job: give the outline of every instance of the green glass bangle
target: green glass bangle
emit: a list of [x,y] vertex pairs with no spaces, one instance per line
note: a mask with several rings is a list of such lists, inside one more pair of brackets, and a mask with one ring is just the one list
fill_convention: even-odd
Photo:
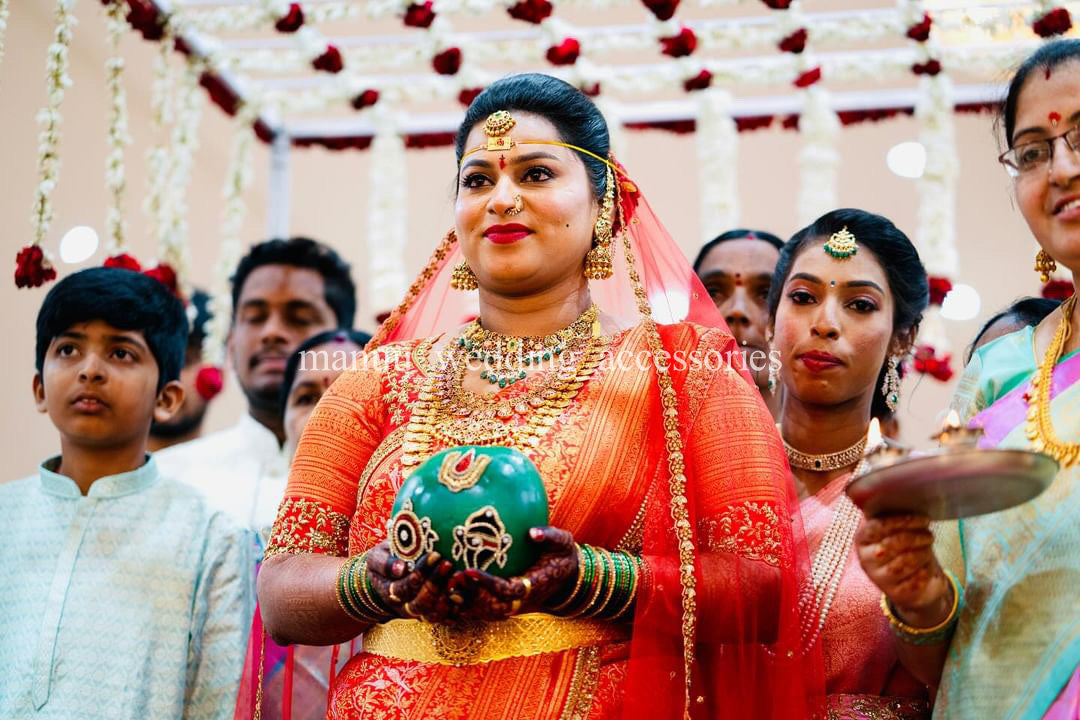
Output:
[[610,573],[605,575],[605,589],[603,593],[603,598],[590,612],[590,616],[598,616],[603,613],[610,604],[618,583],[619,577],[619,565],[617,559],[618,552],[614,553],[610,552],[605,549],[601,549],[601,553],[606,557],[610,564]]
[[588,599],[588,600],[574,615],[591,615],[595,610],[599,599],[601,595],[607,587],[608,573],[608,561],[610,558],[603,549],[597,548],[596,551],[597,562],[595,586],[595,590]]
[[616,551],[611,554],[616,563],[616,582],[615,591],[612,596],[610,602],[606,604],[602,612],[606,616],[611,617],[613,608],[621,608],[625,606],[632,577],[633,571],[631,559],[625,553]]
[[352,592],[351,581],[357,558],[353,557],[348,559],[343,565],[338,575],[338,599],[346,613],[351,617],[362,622],[373,622],[373,618],[363,609],[363,605],[357,601]]
[[616,611],[611,615],[609,619],[614,620],[626,615],[636,604],[636,597],[641,571],[641,559],[635,556],[630,556],[626,558],[629,565],[629,583],[624,604]]
[[363,597],[367,604],[380,620],[393,617],[395,615],[381,603],[380,598],[371,583],[370,575],[367,571],[365,563],[359,585]]

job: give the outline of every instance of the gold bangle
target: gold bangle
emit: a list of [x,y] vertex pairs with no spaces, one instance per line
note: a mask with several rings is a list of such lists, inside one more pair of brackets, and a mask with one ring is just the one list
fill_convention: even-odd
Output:
[[605,549],[601,549],[601,552],[607,557],[611,564],[611,574],[608,580],[608,587],[603,601],[595,608],[590,613],[591,616],[597,616],[604,612],[610,603],[617,585],[619,577],[617,559],[614,554]]
[[521,599],[524,600],[528,598],[531,592],[532,588],[532,584],[530,579],[523,576],[519,578],[522,583],[525,587],[525,593]]
[[598,561],[597,566],[597,570],[594,577],[595,591],[586,603],[579,609],[573,613],[568,617],[575,617],[584,615],[590,611],[596,604],[597,600],[604,589],[608,571],[607,560],[604,558],[609,557],[602,548],[595,548],[597,552],[596,557]]
[[551,609],[552,614],[558,612],[566,608],[573,600],[581,589],[584,580],[585,570],[585,561],[584,552],[581,545],[576,546],[578,557],[578,569],[576,582],[573,589],[564,601]]
[[[377,622],[377,618],[370,616],[362,602],[358,603],[350,591],[350,585],[355,567],[359,559],[355,557],[346,559],[339,570],[336,586],[338,602],[347,615],[356,620],[367,623]],[[364,556],[360,556],[361,561]]]
[[908,625],[897,616],[891,602],[883,592],[881,599],[881,607],[893,634],[903,642],[916,645],[925,645],[938,643],[945,639],[957,621],[960,602],[960,594],[957,580],[950,571],[946,570],[944,572],[951,586],[953,598],[951,608],[946,618],[938,624],[929,628],[919,628]]

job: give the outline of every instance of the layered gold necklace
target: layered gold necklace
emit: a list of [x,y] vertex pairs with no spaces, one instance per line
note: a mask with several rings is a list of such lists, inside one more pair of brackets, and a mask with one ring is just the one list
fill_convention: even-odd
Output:
[[[404,437],[402,463],[407,473],[432,455],[437,440],[448,446],[472,444],[511,446],[523,451],[536,446],[548,429],[554,425],[602,361],[607,343],[600,330],[597,309],[593,305],[566,328],[548,336],[530,337],[501,336],[484,329],[475,321],[443,353],[438,367],[429,373],[418,395]],[[511,360],[499,356],[499,352],[538,354],[530,363],[534,367],[549,359],[553,366],[524,381],[531,385],[526,392],[504,397],[502,392],[481,394],[464,389],[464,379],[471,363],[482,361],[490,367],[508,367]],[[461,338],[469,338],[471,342],[463,343]]]
[[1062,316],[1051,342],[1040,365],[1031,381],[1032,391],[1026,396],[1029,407],[1026,426],[1026,434],[1034,450],[1050,455],[1063,467],[1071,467],[1080,457],[1080,443],[1069,443],[1058,438],[1053,427],[1051,411],[1051,392],[1053,371],[1062,354],[1071,333],[1071,317],[1076,304],[1076,298],[1074,294],[1060,306]]

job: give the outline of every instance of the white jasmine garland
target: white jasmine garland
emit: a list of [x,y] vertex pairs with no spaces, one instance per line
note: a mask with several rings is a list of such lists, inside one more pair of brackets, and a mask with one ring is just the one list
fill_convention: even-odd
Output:
[[202,70],[197,62],[189,62],[185,68],[177,99],[176,120],[171,133],[171,150],[168,163],[170,170],[158,239],[160,260],[172,266],[177,275],[179,284],[185,296],[189,296],[189,277],[190,251],[188,239],[188,216],[187,193],[190,186],[193,157],[198,145],[198,133],[204,102],[198,80]]
[[2,61],[4,52],[4,38],[7,26],[7,21],[9,14],[9,0],[0,0],[0,61]]
[[165,126],[173,122],[173,100],[176,90],[176,74],[168,60],[172,52],[173,39],[167,30],[160,43],[154,62],[154,79],[151,89],[151,130],[156,142],[146,153],[148,172],[148,189],[143,204],[143,209],[148,218],[153,236],[160,248],[167,219],[165,208],[169,186],[169,175],[168,171],[169,155]]
[[220,367],[224,365],[226,354],[226,341],[232,316],[230,277],[244,252],[240,236],[246,213],[244,194],[251,184],[252,174],[251,164],[254,135],[251,125],[259,115],[252,105],[244,105],[238,111],[223,193],[225,202],[222,225],[222,239],[219,257],[215,267],[210,306],[211,318],[207,324],[207,334],[203,347],[204,362]]
[[737,159],[738,151],[737,126],[731,115],[732,97],[726,90],[711,88],[699,93],[697,128],[696,138],[698,151],[699,185],[701,189],[701,230],[703,239],[707,240],[738,225],[738,205]]
[[373,112],[373,120],[376,130],[371,147],[367,227],[367,248],[370,283],[368,289],[368,305],[375,311],[389,310],[405,294],[409,280],[405,265],[408,214],[405,203],[408,193],[406,156],[404,140],[399,134],[396,121],[387,105]]
[[131,142],[128,127],[126,95],[123,83],[124,60],[119,49],[121,35],[125,32],[128,26],[123,16],[124,4],[119,0],[111,0],[106,7],[107,39],[110,55],[106,62],[106,78],[110,99],[108,119],[105,185],[110,195],[110,203],[106,212],[106,253],[110,256],[119,253],[126,245],[124,234],[123,202],[126,184],[124,162],[124,147]]
[[58,180],[60,164],[58,152],[62,120],[60,109],[66,88],[72,84],[69,72],[69,51],[75,20],[73,13],[74,0],[56,0],[54,42],[48,47],[46,73],[47,104],[36,116],[40,128],[38,151],[38,185],[35,192],[32,219],[34,230],[33,244],[40,244],[45,238],[53,217],[53,211],[50,196]]
[[840,129],[839,119],[831,107],[827,91],[816,84],[804,91],[804,103],[799,122],[799,130],[803,140],[803,145],[799,153],[800,183],[798,202],[798,213],[800,224],[807,225],[824,213],[837,207],[837,171],[839,160],[836,144]]

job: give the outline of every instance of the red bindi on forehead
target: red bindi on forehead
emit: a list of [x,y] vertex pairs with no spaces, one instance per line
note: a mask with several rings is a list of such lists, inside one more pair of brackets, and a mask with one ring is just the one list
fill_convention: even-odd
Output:
[[505,155],[500,155],[499,160],[499,165],[500,169],[505,169],[506,165],[506,159]]
[[1048,121],[1052,127],[1056,127],[1062,118],[1061,114],[1055,111],[1048,113]]

